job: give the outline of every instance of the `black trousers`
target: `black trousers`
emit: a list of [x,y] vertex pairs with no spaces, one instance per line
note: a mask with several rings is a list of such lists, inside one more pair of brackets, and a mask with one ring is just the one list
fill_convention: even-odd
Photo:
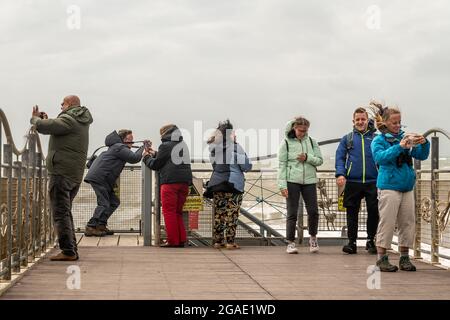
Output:
[[98,225],[106,225],[109,218],[118,207],[120,204],[120,199],[116,195],[112,187],[108,185],[98,184],[99,183],[90,182],[91,185],[96,195],[97,199],[97,206],[91,218],[87,224],[87,226],[91,227],[95,227]]
[[343,204],[346,208],[347,216],[348,237],[350,242],[356,242],[358,235],[358,217],[360,209],[361,200],[365,198],[368,213],[367,224],[367,239],[373,240],[376,234],[379,218],[377,192],[376,183],[367,183],[347,182],[345,186],[344,195],[344,200]]
[[60,175],[50,175],[49,184],[49,191],[50,205],[52,212],[55,231],[58,238],[59,247],[65,255],[72,256],[77,255],[77,239],[76,241],[72,212],[71,212],[73,200],[78,192],[80,185]]
[[319,215],[318,210],[317,197],[316,184],[300,184],[288,182],[287,185],[288,189],[287,208],[286,233],[286,239],[289,241],[295,241],[295,234],[300,195],[301,194],[305,204],[308,216],[308,229],[310,236],[317,236]]

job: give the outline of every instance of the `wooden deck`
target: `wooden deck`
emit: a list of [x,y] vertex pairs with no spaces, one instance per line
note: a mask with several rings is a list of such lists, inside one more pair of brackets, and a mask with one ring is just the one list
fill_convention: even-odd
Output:
[[[346,255],[342,253],[340,247],[322,246],[319,254],[310,254],[306,248],[301,248],[299,255],[286,255],[284,247],[244,247],[240,250],[218,250],[211,248],[164,248],[121,245],[121,237],[115,236],[104,242],[108,237],[96,241],[90,240],[92,246],[84,245],[79,248],[81,259],[75,262],[51,262],[47,256],[34,265],[18,282],[3,295],[0,299],[81,299],[85,300],[98,299],[197,299],[201,300],[242,299],[431,299],[450,299],[450,271],[416,261],[418,272],[381,273],[381,289],[367,289],[367,267],[375,263],[375,257],[363,252],[356,255]],[[66,271],[69,265],[79,265],[81,272],[81,288],[77,290],[69,290],[66,286],[68,275]],[[398,255],[391,255],[392,263],[398,263]],[[58,252],[54,249],[49,255]],[[80,245],[84,244],[81,238]]]
[[94,246],[95,247],[100,246],[98,247],[109,246],[126,246],[124,247],[133,246],[143,246],[143,237],[138,235],[130,234],[117,234],[112,236],[100,237],[87,237],[80,233],[76,235],[78,242],[78,247],[90,247]]

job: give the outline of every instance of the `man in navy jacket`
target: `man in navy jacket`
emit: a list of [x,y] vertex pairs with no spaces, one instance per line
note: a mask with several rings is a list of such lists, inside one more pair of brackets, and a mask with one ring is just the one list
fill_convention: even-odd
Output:
[[367,224],[367,237],[366,250],[372,254],[376,254],[376,247],[374,241],[377,229],[379,219],[377,193],[377,189],[376,184],[378,171],[372,156],[371,143],[374,138],[376,129],[369,127],[368,112],[363,108],[357,108],[353,114],[353,122],[354,126],[353,131],[342,138],[336,151],[336,159],[335,161],[337,184],[341,186],[345,185],[344,194],[344,206],[347,212],[348,244],[343,247],[343,251],[349,254],[353,254],[357,253],[356,241],[358,237],[358,215],[362,198],[365,198],[368,213]]
[[118,132],[114,131],[107,136],[105,140],[105,145],[108,146],[108,150],[100,154],[98,158],[92,163],[84,180],[92,186],[97,198],[97,206],[91,218],[87,224],[85,232],[85,236],[97,236],[112,235],[114,232],[107,228],[107,221],[120,204],[120,201],[114,191],[115,184],[124,167],[127,162],[132,164],[140,162],[144,149],[144,145],[134,152],[130,150],[133,143],[133,136],[131,130],[123,129]]

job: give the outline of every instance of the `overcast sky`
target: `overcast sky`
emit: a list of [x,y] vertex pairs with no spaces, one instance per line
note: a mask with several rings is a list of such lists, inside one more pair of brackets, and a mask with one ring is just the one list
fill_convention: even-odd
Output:
[[[27,130],[32,106],[37,104],[53,118],[59,113],[60,103],[65,95],[77,94],[95,117],[90,133],[90,151],[103,144],[104,137],[114,129],[129,128],[134,130],[136,139],[149,138],[159,145],[159,128],[170,121],[192,132],[195,120],[203,120],[203,130],[216,125],[219,120],[230,118],[237,128],[252,129],[282,130],[287,120],[297,115],[303,115],[311,121],[310,135],[319,140],[340,137],[352,128],[351,117],[354,109],[375,99],[399,106],[403,113],[403,122],[409,131],[422,133],[433,126],[450,130],[450,2],[445,0],[421,1],[375,1],[223,0],[131,1],[107,0],[65,1],[43,0],[35,1],[1,0],[0,8],[0,105],[10,121],[16,143],[21,147]],[[268,152],[276,152],[277,141]]]

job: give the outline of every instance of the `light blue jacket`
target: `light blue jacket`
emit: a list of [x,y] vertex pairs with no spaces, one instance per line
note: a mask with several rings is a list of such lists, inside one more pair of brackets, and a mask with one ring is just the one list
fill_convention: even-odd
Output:
[[411,149],[403,149],[399,144],[404,135],[403,130],[397,135],[393,135],[389,133],[384,133],[376,137],[373,141],[371,145],[372,152],[375,162],[379,167],[377,182],[377,188],[381,189],[394,190],[402,192],[407,192],[413,190],[416,178],[414,170],[412,166],[404,162],[399,167],[397,164],[397,158],[403,153],[419,160],[425,160],[428,158],[430,150],[430,144],[428,140],[425,144],[418,145]]

